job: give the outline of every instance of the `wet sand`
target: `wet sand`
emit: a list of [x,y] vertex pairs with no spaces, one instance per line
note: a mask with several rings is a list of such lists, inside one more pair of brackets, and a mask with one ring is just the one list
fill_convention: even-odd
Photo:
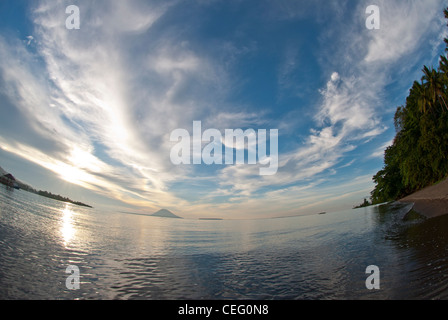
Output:
[[428,218],[437,217],[443,215],[448,214],[448,178],[439,183],[421,190],[404,198],[399,200],[399,202],[410,203],[414,203],[414,210]]

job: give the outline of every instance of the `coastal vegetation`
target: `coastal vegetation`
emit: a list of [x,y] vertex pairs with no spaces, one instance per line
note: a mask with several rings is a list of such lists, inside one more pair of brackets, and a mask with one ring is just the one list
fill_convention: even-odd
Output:
[[371,203],[366,199],[364,199],[363,203],[352,208],[355,209],[371,206],[373,204]]
[[[373,178],[376,185],[371,194],[372,205],[399,199],[446,178],[448,173],[448,59],[446,55],[448,51],[448,39],[445,37],[446,50],[445,54],[441,56],[438,68],[423,66],[421,80],[414,82],[404,105],[397,108],[394,119],[396,135],[391,146],[386,149],[384,157],[384,167]],[[445,18],[448,19],[448,9],[444,9]]]
[[75,205],[87,207],[92,208],[92,207],[88,205],[81,202],[75,201],[72,200],[66,197],[60,196],[62,195],[57,195],[53,194],[50,192],[40,190],[33,193],[39,194],[38,195],[53,199],[58,201],[67,202]]
[[60,195],[52,194],[51,192],[39,190],[39,191],[29,185],[22,182],[18,180],[11,174],[7,172],[2,168],[0,166],[0,183],[12,188],[12,187],[32,193],[34,193],[44,197],[50,198],[58,201],[67,202],[75,205],[87,207],[92,208],[91,206],[78,201],[74,201],[66,197]]

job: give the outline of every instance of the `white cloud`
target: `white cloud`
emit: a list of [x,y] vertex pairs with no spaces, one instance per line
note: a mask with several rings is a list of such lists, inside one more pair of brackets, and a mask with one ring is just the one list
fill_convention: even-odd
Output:
[[338,81],[340,78],[339,74],[337,72],[333,72],[333,74],[331,76],[331,81],[334,82]]
[[[38,52],[45,61],[43,73],[50,79],[30,79],[27,90],[38,84],[40,88],[32,90],[41,101],[30,101],[22,104],[29,112],[31,122],[40,116],[61,133],[56,137],[46,132],[41,134],[46,138],[66,141],[61,154],[49,154],[45,157],[33,159],[32,153],[39,150],[34,148],[17,147],[16,153],[57,173],[67,180],[133,204],[170,207],[174,202],[180,205],[185,202],[173,194],[169,186],[187,177],[195,168],[173,166],[169,159],[170,152],[169,133],[176,128],[190,128],[193,120],[203,119],[213,127],[233,128],[229,123],[243,125],[260,121],[261,116],[241,111],[223,111],[216,98],[226,91],[226,73],[221,67],[191,48],[187,41],[178,42],[175,36],[162,34],[151,38],[148,45],[141,51],[141,44],[148,36],[148,32],[174,2],[157,4],[140,1],[119,2],[83,2],[79,4],[83,16],[80,31],[67,30],[57,13],[63,8],[63,2],[41,1],[34,12],[35,32],[39,43]],[[10,76],[16,81],[23,74],[16,72]],[[23,76],[32,63],[30,58],[28,63],[24,65]],[[40,112],[46,108],[49,116]]]
[[[156,105],[142,105],[141,108],[147,112],[140,125],[136,124],[133,117],[136,106],[133,96],[137,89],[129,86],[127,82],[131,77],[126,68],[129,63],[123,43],[128,40],[128,34],[147,30],[161,16],[166,5],[154,8],[140,2],[122,2],[112,5],[94,7],[90,2],[82,3],[81,8],[93,16],[105,9],[111,18],[106,21],[83,19],[84,23],[78,33],[68,31],[57,14],[62,6],[63,2],[41,1],[35,11],[36,35],[39,41],[38,52],[45,61],[44,68],[32,73],[35,58],[17,43],[13,47],[5,41],[0,41],[0,51],[8,65],[2,64],[2,76],[10,89],[6,93],[28,118],[29,123],[40,135],[42,140],[54,140],[59,146],[58,153],[40,154],[38,149],[20,144],[10,144],[9,149],[23,157],[55,172],[65,179],[91,189],[103,191],[128,202],[154,203],[175,202],[173,196],[166,192],[166,183],[172,180],[177,170],[169,171],[167,145],[161,142],[165,131],[148,131],[145,127],[145,121],[161,125],[168,116],[152,118],[151,108],[161,107]],[[113,167],[98,158],[97,154],[102,152],[121,165]],[[164,100],[163,92],[155,100]],[[143,82],[138,90],[145,92]],[[10,55],[15,49],[20,55]],[[100,34],[100,41],[96,41],[95,36]],[[118,171],[125,179],[119,179]],[[184,63],[176,67],[186,67]],[[187,64],[195,59],[189,58]],[[139,188],[140,192],[131,191]]]
[[26,39],[28,40],[27,43],[28,46],[31,44],[34,39],[34,37],[30,35],[31,36],[27,36]]
[[[440,12],[434,9],[440,2],[432,1],[428,15],[424,20],[417,21],[415,15],[422,10],[423,3],[398,3],[381,5],[382,12],[387,12],[384,16],[381,32],[368,37],[365,31],[347,33],[345,37],[338,40],[340,51],[334,52],[325,51],[321,54],[330,54],[332,58],[332,65],[336,68],[338,64],[347,67],[330,73],[329,80],[321,91],[322,101],[314,118],[316,124],[302,145],[296,149],[280,154],[279,172],[273,177],[255,177],[255,168],[234,166],[224,169],[220,176],[222,196],[231,190],[240,196],[240,200],[250,201],[250,197],[263,188],[275,186],[281,190],[291,184],[309,183],[310,179],[317,179],[327,171],[328,175],[335,173],[336,167],[345,157],[347,153],[354,150],[359,144],[371,141],[382,134],[387,130],[387,126],[380,121],[384,110],[382,94],[385,89],[394,79],[390,72],[400,58],[416,49],[416,45],[410,45],[409,39],[416,34],[417,40],[428,32],[430,21]],[[294,56],[290,55],[279,71],[279,81],[286,78],[291,70],[295,69]],[[400,13],[409,16],[392,26],[392,17],[397,17]],[[353,50],[362,47],[362,43],[367,43],[367,50]],[[354,47],[348,48],[342,43],[350,43]],[[338,167],[342,168],[353,164],[356,160],[352,159],[347,166]],[[397,44],[397,39],[401,33],[401,39]],[[380,150],[373,155],[379,156]],[[388,29],[394,27],[394,32]],[[381,61],[382,65],[377,64]]]
[[413,51],[421,42],[423,36],[434,27],[432,27],[434,22],[440,22],[438,16],[442,16],[443,5],[443,1],[437,0],[413,1],[389,1],[381,0],[378,5],[380,9],[381,17],[381,29],[368,33],[371,38],[368,47],[368,52],[365,58],[365,62],[393,62],[405,55]]
[[[389,69],[404,56],[415,52],[416,45],[431,29],[430,24],[440,12],[440,1],[393,3],[381,1],[382,23],[380,32],[358,30],[342,18],[348,2],[325,5],[328,10],[317,13],[319,23],[330,23],[321,39],[332,39],[329,43],[322,44],[316,58],[318,62],[329,61],[325,66],[326,80],[321,89],[321,100],[307,107],[308,115],[314,110],[309,131],[298,136],[294,124],[297,119],[275,120],[270,111],[228,99],[233,92],[241,93],[237,67],[243,56],[256,53],[260,49],[254,39],[238,46],[227,39],[213,49],[200,47],[181,37],[181,26],[170,26],[168,31],[161,27],[165,16],[175,5],[177,1],[80,1],[82,15],[81,30],[67,30],[59,13],[64,11],[65,1],[39,1],[33,16],[35,29],[27,41],[9,42],[0,36],[0,72],[5,85],[1,90],[25,117],[38,143],[1,138],[0,143],[9,150],[54,172],[75,183],[126,202],[150,207],[178,205],[188,207],[185,212],[212,209],[227,214],[244,211],[268,215],[279,208],[279,202],[287,211],[296,212],[298,208],[311,210],[314,205],[342,196],[344,191],[358,195],[357,190],[348,182],[338,188],[331,177],[338,169],[355,164],[345,156],[359,144],[372,140],[384,132],[386,126],[381,123],[382,102],[381,94],[394,76]],[[171,164],[169,136],[172,130],[179,128],[191,129],[193,120],[202,120],[203,129],[216,128],[222,132],[226,129],[249,128],[280,129],[279,142],[296,139],[280,152],[278,173],[274,176],[259,176],[260,165],[227,166],[216,168],[176,167]],[[277,79],[280,89],[289,88],[289,81],[300,68],[298,46],[289,45],[283,55],[284,59],[277,69]],[[265,18],[273,20],[286,20],[306,17],[318,5],[307,3],[304,8],[289,1],[281,1]],[[189,184],[193,181],[202,186],[205,194],[200,200],[189,202],[174,187],[179,183]],[[33,40],[38,56],[27,50]],[[355,187],[369,185],[365,176]],[[262,8],[273,7],[272,3],[264,2]],[[299,117],[307,118],[300,109],[297,113]],[[353,23],[365,17],[351,17]],[[43,58],[43,66],[35,62]],[[44,149],[45,142],[53,146]]]

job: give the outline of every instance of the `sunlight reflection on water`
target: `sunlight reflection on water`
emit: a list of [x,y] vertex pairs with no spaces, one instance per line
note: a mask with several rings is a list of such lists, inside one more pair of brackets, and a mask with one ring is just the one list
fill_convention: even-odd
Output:
[[76,230],[73,223],[73,217],[74,213],[71,209],[71,206],[67,203],[65,207],[62,211],[62,216],[61,220],[62,222],[60,231],[64,242],[64,246],[67,247],[70,242],[73,238],[75,236]]
[[[8,192],[0,187],[0,298],[5,299],[253,299],[383,299],[448,298],[448,217],[432,220],[403,221],[403,215],[409,208],[397,206],[382,206],[321,215],[279,219],[206,221],[158,218],[132,214],[105,212],[55,201],[21,191]],[[365,268],[373,263],[381,268],[381,290],[368,291],[365,286]],[[66,269],[70,264],[79,267],[81,275],[80,290],[70,291],[65,287]]]

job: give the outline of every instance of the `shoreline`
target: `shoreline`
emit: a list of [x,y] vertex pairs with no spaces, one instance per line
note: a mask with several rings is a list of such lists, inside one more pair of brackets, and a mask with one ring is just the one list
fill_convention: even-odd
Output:
[[432,218],[442,216],[448,214],[448,178],[436,184],[425,188],[401,199],[397,202],[408,203],[414,203],[413,209],[420,214],[428,218]]

